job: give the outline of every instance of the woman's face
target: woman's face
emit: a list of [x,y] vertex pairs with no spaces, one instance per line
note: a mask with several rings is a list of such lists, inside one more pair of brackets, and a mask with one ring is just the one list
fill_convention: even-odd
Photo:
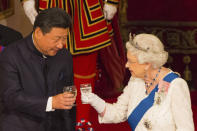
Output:
[[147,66],[147,64],[139,64],[139,63],[136,56],[134,55],[129,51],[127,53],[127,62],[125,66],[127,67],[125,68],[128,68],[130,72],[133,77],[142,78],[144,78],[145,73],[145,69]]

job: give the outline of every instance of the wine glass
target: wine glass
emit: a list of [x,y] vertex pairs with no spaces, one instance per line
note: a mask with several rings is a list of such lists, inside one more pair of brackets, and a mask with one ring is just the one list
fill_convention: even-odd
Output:
[[[78,96],[77,95],[77,89],[75,85],[71,85],[69,86],[64,86],[63,88],[63,92],[71,93],[74,94],[74,97]],[[73,106],[76,106],[76,104],[73,104]]]
[[[90,83],[83,83],[85,84],[80,84],[80,89],[81,93],[88,93],[92,92],[92,88]],[[82,102],[84,103],[81,104],[88,104],[86,103]]]

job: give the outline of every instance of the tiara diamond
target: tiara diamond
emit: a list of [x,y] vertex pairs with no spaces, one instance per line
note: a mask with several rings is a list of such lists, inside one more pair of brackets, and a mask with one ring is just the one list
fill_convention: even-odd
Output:
[[133,40],[135,36],[135,34],[133,34],[133,37],[131,33],[130,32],[129,37],[129,41],[132,46],[139,50],[146,52],[150,49],[149,47],[145,49],[139,46],[138,43],[133,41]]

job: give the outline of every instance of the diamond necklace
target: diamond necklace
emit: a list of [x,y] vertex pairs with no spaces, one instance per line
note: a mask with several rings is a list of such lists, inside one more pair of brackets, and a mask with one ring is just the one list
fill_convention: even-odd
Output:
[[[157,78],[161,70],[161,66],[158,70],[157,74],[156,74],[151,83],[148,84],[145,80],[146,91],[146,94],[148,94],[148,92],[149,88],[153,85]],[[146,78],[147,78],[147,75],[143,76]]]

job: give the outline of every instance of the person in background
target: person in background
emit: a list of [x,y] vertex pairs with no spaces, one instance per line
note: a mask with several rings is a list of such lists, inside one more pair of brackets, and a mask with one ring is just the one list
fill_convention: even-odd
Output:
[[23,38],[22,34],[19,32],[15,30],[10,28],[10,27],[2,25],[1,23],[0,26],[0,53],[3,49],[3,48],[14,42]]
[[[21,33],[7,26],[2,25],[1,23],[0,25],[0,52],[7,46],[14,42],[23,38],[23,37]],[[1,114],[2,106],[0,102],[0,117],[2,114],[2,112]],[[0,100],[1,102],[1,97]],[[1,118],[0,120],[1,122]]]
[[[121,87],[123,82],[125,69],[124,67],[126,60],[125,53],[122,41],[120,37],[117,14],[119,0],[105,0],[107,1],[99,0],[79,0],[81,1],[73,0],[21,0],[26,15],[33,25],[35,17],[40,11],[49,8],[55,7],[62,8],[65,12],[69,13],[72,19],[73,25],[72,29],[68,36],[68,41],[65,47],[70,51],[73,57],[73,61],[74,81],[77,87],[78,93],[76,102],[77,104],[77,117],[78,125],[80,125],[81,120],[85,120],[91,122],[90,105],[88,104],[82,104],[81,101],[80,84],[89,83],[91,84],[93,92],[101,90],[106,90],[104,94],[108,96],[116,91]],[[80,130],[83,129],[80,127],[76,127]],[[109,56],[112,59],[108,59]]]
[[52,8],[43,11],[36,17],[32,33],[27,37],[12,44],[3,50],[0,55],[0,84],[1,82],[0,90],[1,104],[3,108],[1,117],[0,130],[3,131],[58,131],[75,131],[76,115],[76,109],[72,106],[76,99],[72,93],[63,93],[63,86],[73,85],[73,72],[72,57],[69,51],[63,48],[66,43],[69,30],[71,26],[71,18],[66,12],[58,8]]
[[131,75],[132,75],[127,85],[124,89],[123,93],[119,96],[117,102],[113,104],[107,103],[103,100],[93,93],[82,93],[81,98],[83,102],[91,104],[95,108],[99,114],[99,123],[117,123],[122,122],[127,120],[133,131],[145,131],[149,130],[154,131],[194,131],[194,126],[192,113],[191,106],[190,95],[188,86],[185,80],[181,78],[178,74],[174,72],[170,69],[163,66],[166,62],[168,57],[168,53],[164,49],[162,42],[154,35],[150,34],[139,34],[134,37],[130,36],[130,40],[126,43],[127,53],[127,60],[126,66],[130,71]]

